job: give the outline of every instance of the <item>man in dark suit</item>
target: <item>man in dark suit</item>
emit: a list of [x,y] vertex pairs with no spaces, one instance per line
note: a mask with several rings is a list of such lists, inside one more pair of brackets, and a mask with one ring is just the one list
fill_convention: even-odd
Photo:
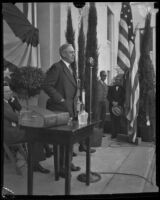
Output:
[[102,120],[100,124],[100,128],[104,129],[104,125],[106,117],[107,100],[108,88],[107,84],[105,82],[107,75],[105,71],[100,71],[100,80],[98,80],[98,88],[97,93],[98,91],[97,98],[97,103],[96,112],[97,120]]
[[110,86],[108,92],[107,98],[109,102],[109,109],[111,120],[111,130],[112,138],[116,138],[118,133],[120,132],[120,127],[121,115],[118,115],[120,116],[114,114],[112,108],[114,106],[119,106],[123,109],[124,102],[125,98],[125,92],[123,87],[122,86],[122,77],[119,75],[117,75],[116,79],[115,77],[115,81],[113,85],[114,86]]
[[[21,110],[21,106],[16,96],[13,96],[13,94],[9,86],[10,85],[5,84],[4,87],[4,127],[4,142],[9,145],[23,142],[27,141],[27,138],[24,130],[19,128],[18,123],[19,111]],[[36,143],[33,152],[33,170],[36,171],[43,173],[47,173],[51,172],[49,170],[42,167],[39,162],[46,159],[43,151],[43,145],[39,143]]]
[[[46,74],[46,78],[44,82],[44,86],[43,88],[50,98],[47,101],[47,103],[46,108],[50,110],[54,111],[58,110],[59,111],[69,112],[71,120],[75,118],[77,110],[77,87],[76,74],[74,70],[72,68],[70,64],[74,62],[75,56],[75,52],[72,45],[70,44],[65,44],[60,47],[59,51],[61,58],[61,60],[50,67]],[[65,151],[63,146],[61,146],[60,149],[60,176],[63,177],[65,176],[64,164],[65,156]],[[79,171],[81,167],[75,167],[72,162],[71,167],[71,171]]]
[[156,127],[156,123],[155,119],[156,113],[156,92],[155,85],[153,86],[149,89],[147,93],[146,104],[146,117],[147,123],[150,123],[147,125],[150,125],[151,129],[152,140],[155,141]]

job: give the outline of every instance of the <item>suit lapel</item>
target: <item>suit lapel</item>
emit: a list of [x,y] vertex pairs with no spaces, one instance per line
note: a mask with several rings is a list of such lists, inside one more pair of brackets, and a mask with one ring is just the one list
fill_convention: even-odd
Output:
[[10,104],[4,101],[4,106],[9,110],[11,111],[9,112],[14,112]]
[[67,77],[73,84],[74,86],[78,85],[76,84],[76,80],[74,76],[75,75],[72,75],[67,67],[63,62],[64,61],[60,61],[62,62],[64,72]]

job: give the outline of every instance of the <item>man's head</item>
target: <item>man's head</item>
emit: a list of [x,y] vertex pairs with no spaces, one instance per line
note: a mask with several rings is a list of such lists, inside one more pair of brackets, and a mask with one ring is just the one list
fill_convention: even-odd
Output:
[[106,72],[104,71],[100,71],[100,77],[102,81],[105,81],[107,76]]
[[9,100],[9,99],[12,95],[13,93],[9,86],[9,85],[4,84],[3,88],[4,92],[4,99]]
[[72,44],[64,44],[60,47],[59,51],[61,58],[65,60],[66,62],[70,63],[74,62],[75,56],[75,52],[73,47]]
[[115,77],[114,81],[114,85],[117,85],[122,86],[123,84],[123,74],[119,74]]

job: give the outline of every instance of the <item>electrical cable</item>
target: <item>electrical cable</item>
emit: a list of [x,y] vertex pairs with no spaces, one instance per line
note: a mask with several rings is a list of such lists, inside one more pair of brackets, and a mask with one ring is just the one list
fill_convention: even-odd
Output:
[[[142,178],[153,186],[155,186],[155,184],[153,184],[153,180],[150,181],[150,180],[140,175],[136,174],[127,173],[115,172],[97,172],[95,173],[106,174],[110,174],[125,175],[132,176],[136,176],[140,178]],[[118,146],[117,143],[117,141],[114,141],[110,143],[106,148],[111,147],[111,148],[126,147],[133,147],[136,146],[134,147],[138,146],[134,144],[124,145],[122,144],[124,143],[118,142]],[[116,144],[116,146],[113,146],[113,144]],[[143,147],[147,147],[145,146],[140,146]],[[153,146],[155,146],[154,143]]]
[[[137,145],[133,144],[124,145],[125,143],[118,142],[118,143],[117,145],[117,140],[116,142],[112,142],[105,148],[110,147],[114,148],[123,147],[137,147]],[[142,146],[140,147],[149,147],[144,145]],[[156,146],[153,144],[152,146],[148,146],[151,147]],[[116,144],[115,145],[115,146],[112,145]]]
[[152,185],[154,186],[153,182],[152,182],[146,178],[140,175],[136,174],[127,173],[115,172],[96,172],[94,173],[105,174],[111,174],[115,175],[113,174],[122,175],[135,176],[140,177],[138,178],[142,178]]
[[[152,185],[155,186],[153,183],[153,180],[151,180],[151,181],[144,177],[140,175],[136,174],[125,173],[117,172],[98,172],[96,173],[105,174],[114,174],[125,175],[136,176],[140,178],[142,178]],[[116,141],[113,142],[111,143],[105,148],[112,147],[110,148],[124,147],[131,147],[135,146],[136,147],[133,143],[133,145],[126,145],[128,146],[124,145],[126,146],[120,144],[124,144],[119,142],[120,143],[116,146],[111,146],[114,144],[118,144],[114,142]],[[144,145],[143,147],[145,147]]]

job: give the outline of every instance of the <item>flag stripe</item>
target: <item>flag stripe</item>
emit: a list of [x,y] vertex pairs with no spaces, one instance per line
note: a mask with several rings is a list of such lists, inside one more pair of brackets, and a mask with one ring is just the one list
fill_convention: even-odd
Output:
[[[133,70],[133,66],[135,61],[136,55],[135,49],[135,45],[133,44],[131,44],[130,47],[131,54],[130,61],[132,70]],[[133,45],[134,45],[134,46],[133,47]]]
[[[36,8],[36,4],[27,3],[23,3],[23,9],[24,13],[20,10],[14,5],[10,3],[3,3],[3,7],[2,11],[3,17],[3,47],[4,51],[3,55],[4,59],[10,62],[19,67],[26,66],[28,66],[41,67],[40,58],[40,49],[39,42],[38,29],[33,26],[29,21],[26,16],[29,16],[30,20],[31,18],[34,23],[36,21],[36,17],[34,14],[34,9],[37,9]],[[31,5],[32,7],[33,9],[31,9]]]
[[128,28],[127,24],[125,20],[121,19],[119,25],[120,30],[121,34],[122,34],[127,37],[125,38],[128,38]]
[[119,59],[123,62],[125,66],[124,65],[124,69],[126,65],[128,69],[130,66],[130,61],[127,56],[122,52],[124,51],[119,50],[118,53]]
[[118,57],[117,62],[119,63],[117,64],[123,71],[127,71],[128,70],[128,66]]
[[120,57],[117,58],[117,63],[119,64],[117,64],[123,71],[127,71],[128,67],[120,58]]
[[[124,56],[128,58],[128,61],[130,59],[130,55],[128,51],[128,50],[124,44],[124,43],[121,42],[123,41],[119,41],[118,46],[119,44],[119,49],[121,50],[118,50],[124,53],[122,54],[126,55]],[[130,63],[130,62],[129,61],[129,63]]]
[[27,19],[28,9],[28,3],[23,3],[23,12]]
[[125,35],[120,34],[122,35],[119,35],[119,43],[123,44],[127,51],[129,51],[128,41],[127,40],[124,36]]
[[120,34],[121,35],[125,38],[127,43],[128,43],[128,31],[126,31],[123,27],[119,26],[119,30]]
[[32,10],[31,11],[32,15],[31,13],[32,17],[32,25],[35,26],[35,22],[34,11],[34,3],[31,3],[31,8]]

